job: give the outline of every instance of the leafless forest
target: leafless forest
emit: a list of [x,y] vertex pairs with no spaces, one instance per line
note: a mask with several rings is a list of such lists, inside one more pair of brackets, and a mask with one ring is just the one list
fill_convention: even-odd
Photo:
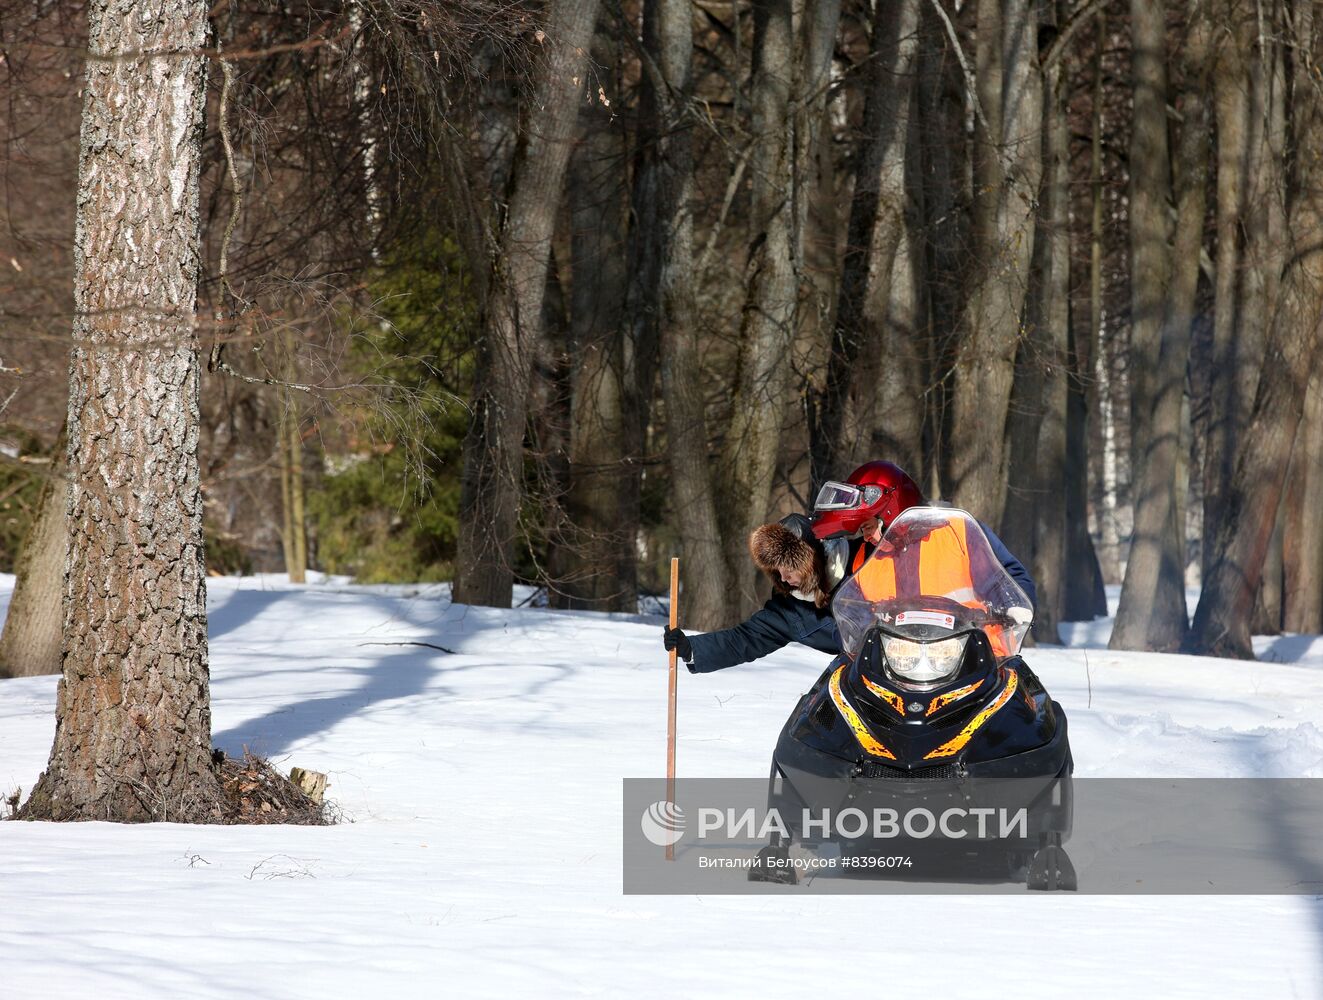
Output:
[[[817,485],[876,457],[901,463],[926,490],[992,524],[1039,581],[1036,641],[1057,642],[1057,623],[1105,613],[1104,584],[1123,585],[1113,646],[1251,656],[1250,634],[1323,629],[1323,69],[1323,2],[1299,0],[380,0],[321,4],[219,0],[164,63],[197,66],[200,111],[171,142],[196,145],[197,213],[196,306],[181,282],[186,321],[152,325],[153,297],[178,276],[158,274],[134,227],[160,199],[106,198],[80,179],[80,166],[134,152],[96,122],[88,80],[133,55],[92,44],[87,5],[0,0],[0,405],[0,570],[20,574],[0,653],[4,673],[58,672],[64,568],[114,551],[66,556],[70,512],[64,463],[92,445],[87,400],[103,317],[131,306],[98,300],[96,280],[118,269],[143,287],[133,337],[166,337],[170,364],[201,387],[178,433],[197,442],[200,515],[209,572],[320,570],[371,579],[453,579],[457,600],[508,607],[516,583],[535,583],[553,606],[635,611],[639,594],[661,590],[668,556],[682,555],[686,626],[728,626],[760,600],[744,539],[758,523],[810,505]],[[123,82],[139,99],[167,86],[163,69]],[[150,462],[119,484],[140,500],[159,468]],[[1186,586],[1203,586],[1196,614],[1186,617]]]

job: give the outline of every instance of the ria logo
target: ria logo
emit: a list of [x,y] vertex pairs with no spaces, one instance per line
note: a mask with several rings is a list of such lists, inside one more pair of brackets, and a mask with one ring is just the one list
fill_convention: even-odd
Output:
[[656,846],[665,847],[673,845],[682,838],[685,828],[685,818],[683,810],[677,804],[661,799],[649,806],[642,814],[640,825],[644,836]]

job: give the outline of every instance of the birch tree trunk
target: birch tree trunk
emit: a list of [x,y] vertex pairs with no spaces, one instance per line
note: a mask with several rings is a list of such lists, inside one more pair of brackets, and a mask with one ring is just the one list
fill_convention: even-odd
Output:
[[22,812],[29,819],[197,821],[213,814],[220,788],[211,760],[203,529],[198,463],[198,359],[194,324],[199,262],[198,174],[203,121],[207,6],[195,0],[159,0],[131,5],[101,1],[92,5],[81,143],[75,257],[75,318],[69,392],[69,556],[64,593],[63,676],[58,690],[56,734],[48,765]]
[[509,608],[513,590],[513,555],[522,495],[523,446],[533,363],[542,334],[541,321],[555,221],[578,112],[585,89],[585,65],[599,5],[597,0],[554,0],[547,22],[537,83],[525,115],[521,147],[512,172],[510,196],[490,284],[472,408],[473,415],[464,446],[454,600],[465,603]]

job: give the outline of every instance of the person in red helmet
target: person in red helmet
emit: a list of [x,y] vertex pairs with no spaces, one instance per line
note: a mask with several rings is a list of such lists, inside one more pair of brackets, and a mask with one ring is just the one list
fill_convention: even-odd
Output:
[[[851,575],[859,570],[897,516],[908,508],[925,504],[924,498],[916,483],[902,468],[888,461],[873,461],[857,467],[844,482],[830,481],[822,486],[815,502],[811,531],[818,540],[829,546],[833,540],[844,539],[851,541],[847,570]],[[987,525],[979,522],[996,557],[1032,602],[1036,602],[1036,588],[1030,574]]]
[[872,461],[860,466],[843,482],[829,481],[821,488],[814,506],[813,531],[819,539],[860,534],[867,536],[876,532],[875,545],[895,517],[910,507],[924,504],[923,496],[917,485],[905,471],[893,463],[885,461]]
[[[747,620],[731,628],[690,636],[678,628],[662,630],[665,649],[675,649],[691,673],[707,673],[757,659],[794,642],[834,655],[842,652],[837,627],[831,613],[830,598],[844,580],[858,571],[892,522],[903,510],[926,502],[916,484],[902,469],[890,462],[876,461],[858,467],[845,482],[829,482],[820,490],[811,521],[802,514],[791,514],[776,523],[762,526],[749,537],[750,552],[755,564],[773,580],[773,597]],[[1033,602],[1036,590],[1028,572],[986,525],[981,525],[997,558]]]

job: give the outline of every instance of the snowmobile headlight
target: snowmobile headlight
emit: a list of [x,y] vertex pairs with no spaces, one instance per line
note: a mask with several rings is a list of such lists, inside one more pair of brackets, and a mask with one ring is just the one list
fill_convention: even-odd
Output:
[[883,650],[890,668],[899,678],[918,684],[928,684],[949,679],[959,668],[968,636],[961,636],[934,642],[917,642],[896,637],[883,636],[882,641]]

